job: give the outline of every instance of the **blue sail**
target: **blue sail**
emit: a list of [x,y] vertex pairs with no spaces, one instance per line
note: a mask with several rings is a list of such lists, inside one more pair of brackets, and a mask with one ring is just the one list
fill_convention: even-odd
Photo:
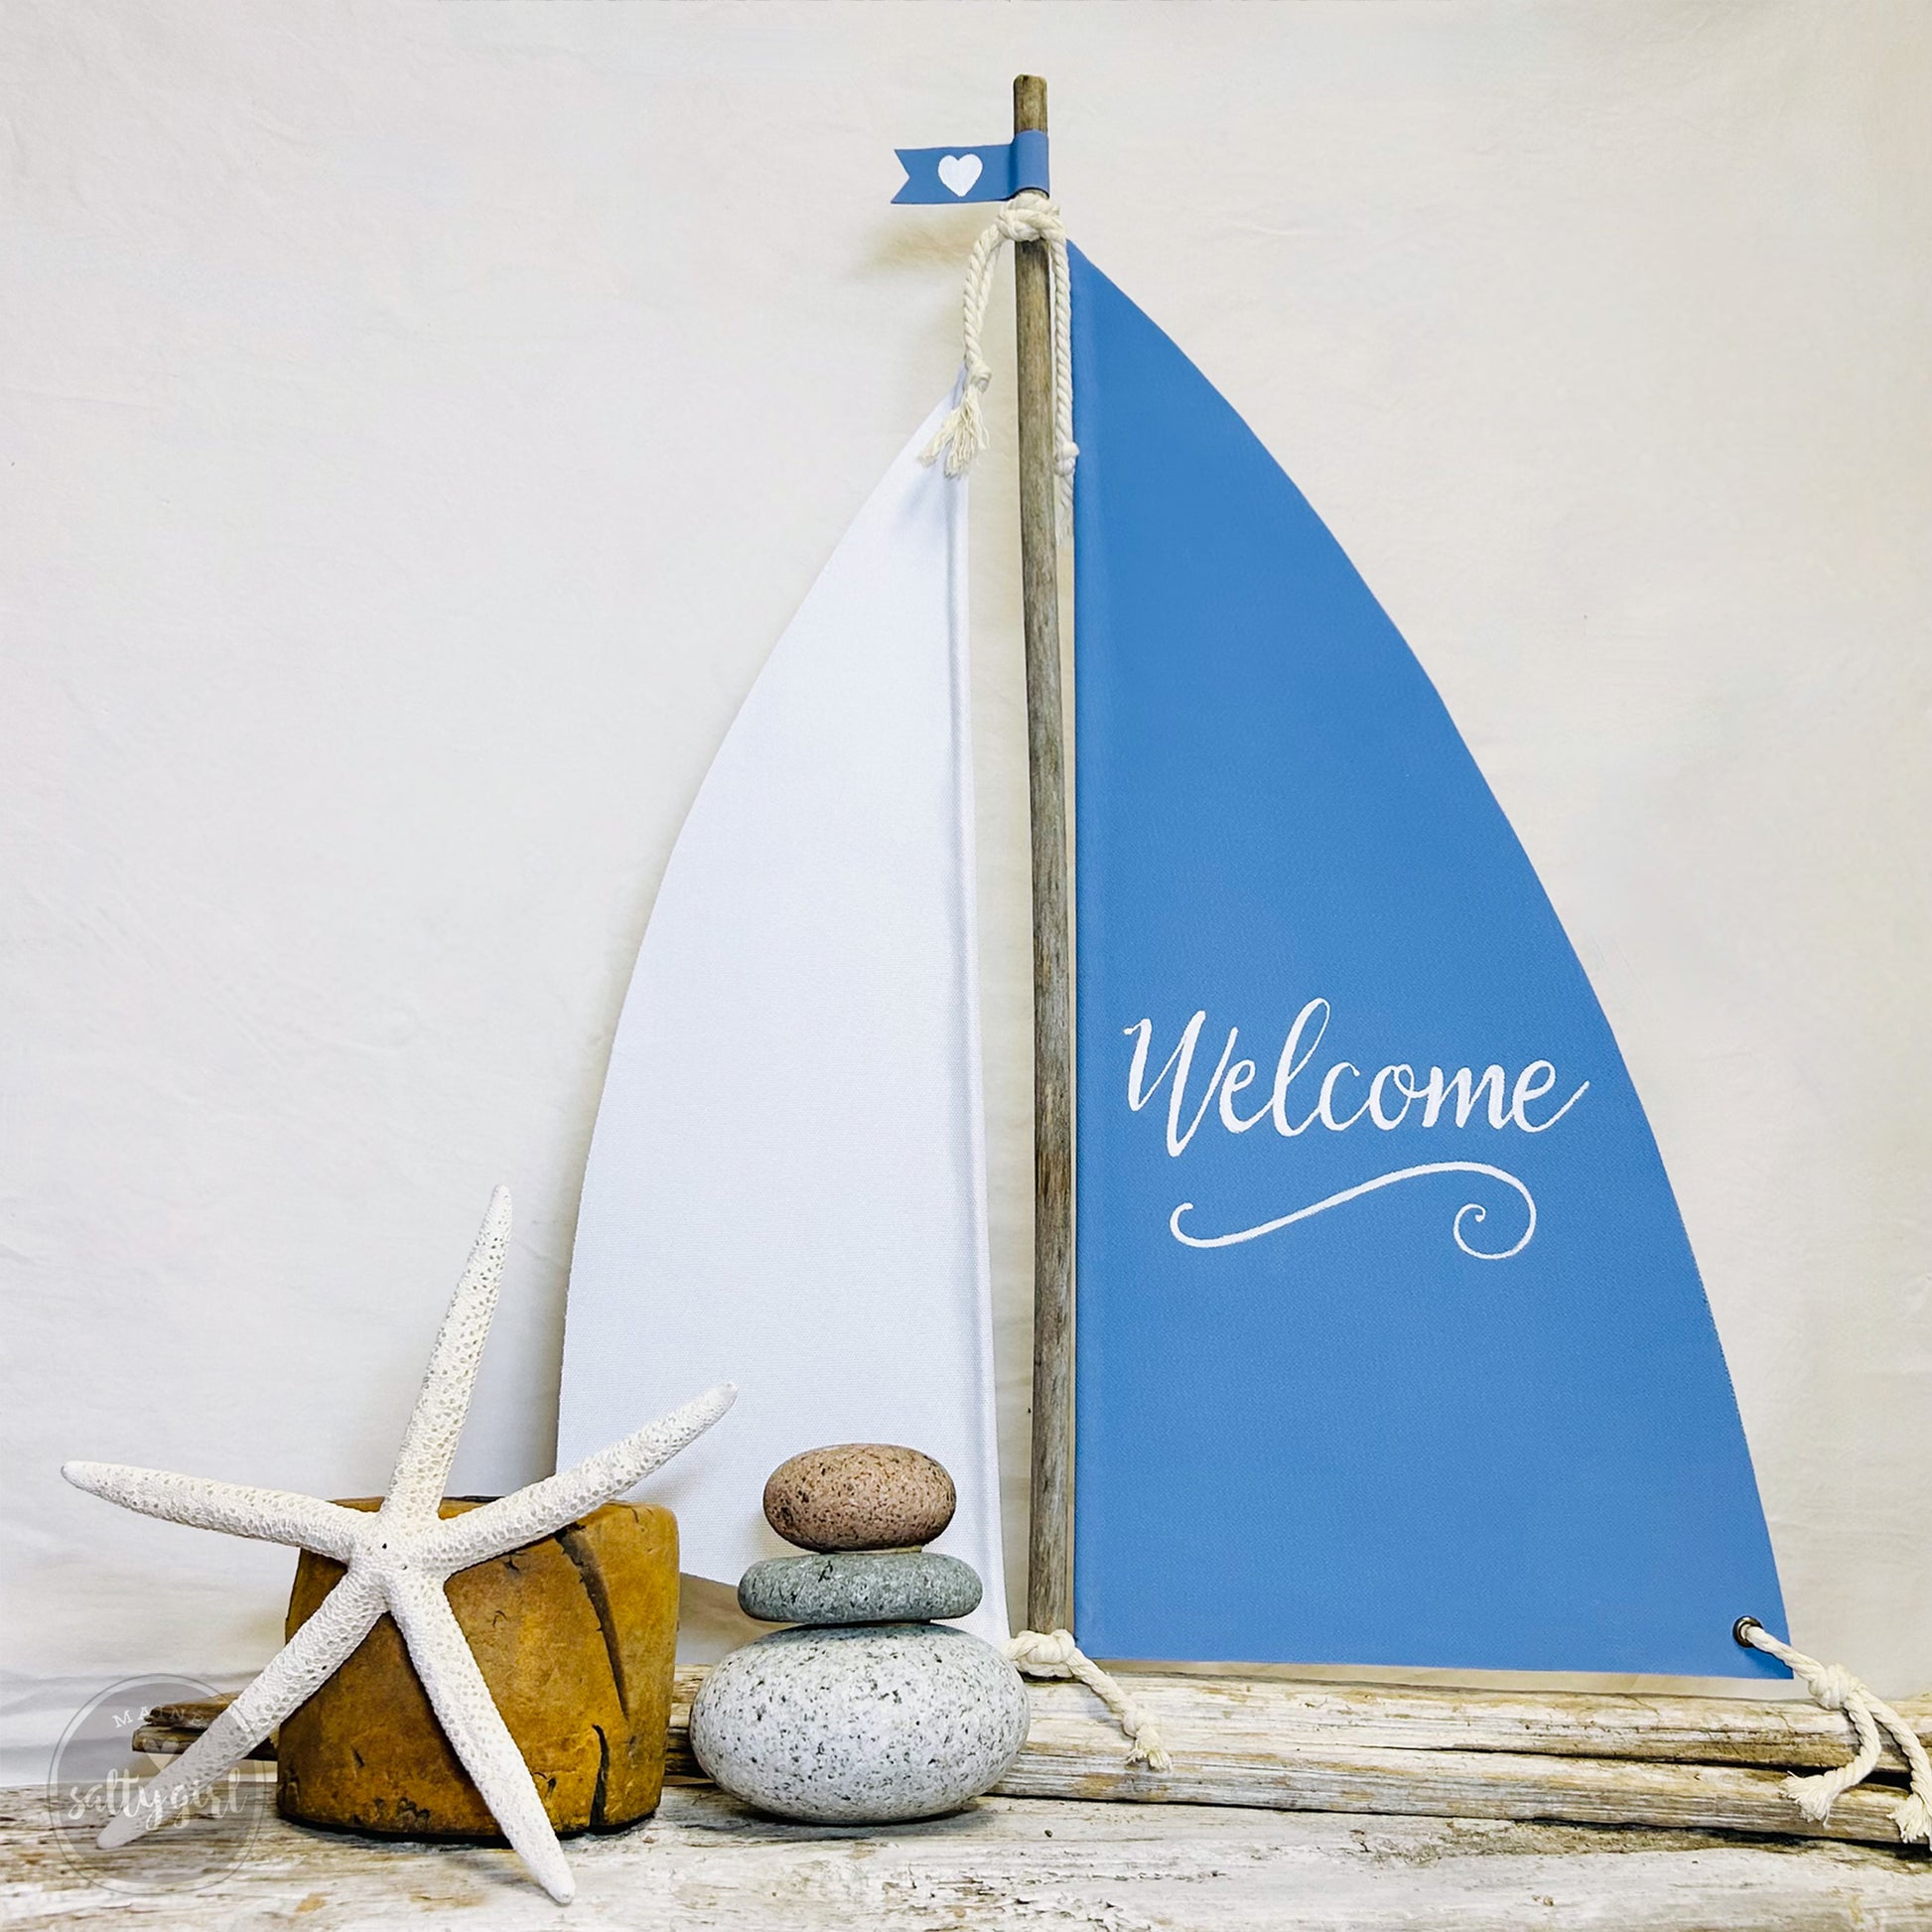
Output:
[[1080,1643],[1107,1657],[1748,1676],[1783,1672],[1730,1637],[1740,1614],[1785,1630],[1777,1574],[1724,1354],[1668,1179],[1615,1039],[1538,878],[1421,665],[1318,517],[1229,405],[1153,323],[1077,252],[1073,260],[1077,487],[1078,1279],[1075,1605]]

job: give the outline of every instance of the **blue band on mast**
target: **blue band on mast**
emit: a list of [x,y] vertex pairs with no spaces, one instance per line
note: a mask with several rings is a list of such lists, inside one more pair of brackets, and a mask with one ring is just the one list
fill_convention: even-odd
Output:
[[1001,202],[1027,191],[1049,192],[1047,134],[1041,130],[1019,132],[1010,143],[983,146],[895,150],[907,178],[894,199],[895,205],[932,205]]

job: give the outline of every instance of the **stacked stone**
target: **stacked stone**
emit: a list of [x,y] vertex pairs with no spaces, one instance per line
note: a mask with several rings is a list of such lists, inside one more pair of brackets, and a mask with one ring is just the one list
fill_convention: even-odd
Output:
[[911,1449],[863,1443],[809,1450],[780,1465],[764,1486],[764,1515],[777,1533],[809,1554],[755,1563],[739,1584],[739,1605],[752,1618],[792,1625],[734,1652],[714,1669],[693,1705],[690,1738],[699,1762],[720,1785],[767,1812],[824,1822],[890,1822],[950,1812],[1000,1779],[1026,1739],[1030,1705],[1018,1674],[998,1649],[935,1620],[968,1615],[982,1601],[982,1581],[966,1562],[922,1548],[945,1531],[956,1505],[955,1485],[941,1464]]
[[982,1600],[982,1581],[967,1563],[922,1548],[945,1532],[957,1505],[953,1481],[940,1463],[914,1449],[883,1445],[849,1445],[806,1451],[778,1466],[764,1486],[763,1512],[776,1534],[813,1555],[768,1560],[750,1567],[739,1585],[739,1603],[746,1615],[763,1621],[820,1627],[956,1618],[971,1613]]

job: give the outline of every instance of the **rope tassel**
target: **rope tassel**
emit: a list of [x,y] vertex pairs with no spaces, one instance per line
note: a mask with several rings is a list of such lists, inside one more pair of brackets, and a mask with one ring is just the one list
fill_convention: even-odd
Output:
[[963,383],[961,397],[920,457],[928,465],[943,458],[945,475],[955,477],[965,474],[988,441],[982,400],[993,376],[982,350],[982,338],[998,252],[1008,242],[1037,241],[1046,245],[1049,260],[1053,341],[1055,474],[1059,478],[1062,508],[1070,513],[1072,481],[1078,454],[1072,431],[1072,362],[1070,329],[1070,284],[1065,227],[1055,203],[1031,190],[1003,206],[998,216],[979,236],[969,257],[963,296]]
[[1172,1761],[1152,1716],[1130,1701],[1118,1683],[1079,1650],[1070,1632],[1060,1628],[1050,1633],[1024,1631],[1005,1642],[1005,1656],[1024,1674],[1038,1677],[1076,1679],[1094,1693],[1108,1709],[1129,1740],[1128,1763],[1144,1762],[1157,1773],[1172,1770]]
[[1902,1842],[1932,1844],[1932,1760],[1912,1725],[1843,1666],[1821,1662],[1772,1637],[1754,1618],[1744,1617],[1734,1626],[1737,1641],[1774,1657],[1792,1670],[1821,1708],[1843,1711],[1854,1727],[1859,1747],[1847,1764],[1818,1774],[1787,1776],[1783,1789],[1811,1822],[1825,1824],[1837,1799],[1868,1777],[1878,1763],[1887,1732],[1903,1757],[1911,1779],[1909,1793],[1894,1807],[1893,1818]]

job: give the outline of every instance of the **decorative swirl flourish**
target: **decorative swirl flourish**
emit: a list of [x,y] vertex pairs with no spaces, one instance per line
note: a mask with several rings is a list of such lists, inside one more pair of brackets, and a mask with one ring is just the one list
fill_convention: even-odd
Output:
[[1520,1195],[1528,1210],[1527,1227],[1513,1246],[1496,1253],[1471,1246],[1462,1233],[1465,1216],[1479,1225],[1486,1220],[1486,1208],[1478,1202],[1467,1202],[1456,1211],[1451,1230],[1456,1246],[1472,1258],[1495,1261],[1513,1258],[1529,1244],[1537,1225],[1537,1209],[1529,1188],[1516,1176],[1496,1167],[1475,1162],[1446,1162],[1418,1166],[1384,1174],[1295,1211],[1247,1229],[1212,1237],[1196,1237],[1181,1230],[1181,1217],[1194,1210],[1194,1202],[1178,1203],[1170,1218],[1170,1230],[1177,1241],[1196,1249],[1224,1248],[1254,1240],[1387,1186],[1424,1175],[1450,1173],[1481,1174],[1505,1183]]

